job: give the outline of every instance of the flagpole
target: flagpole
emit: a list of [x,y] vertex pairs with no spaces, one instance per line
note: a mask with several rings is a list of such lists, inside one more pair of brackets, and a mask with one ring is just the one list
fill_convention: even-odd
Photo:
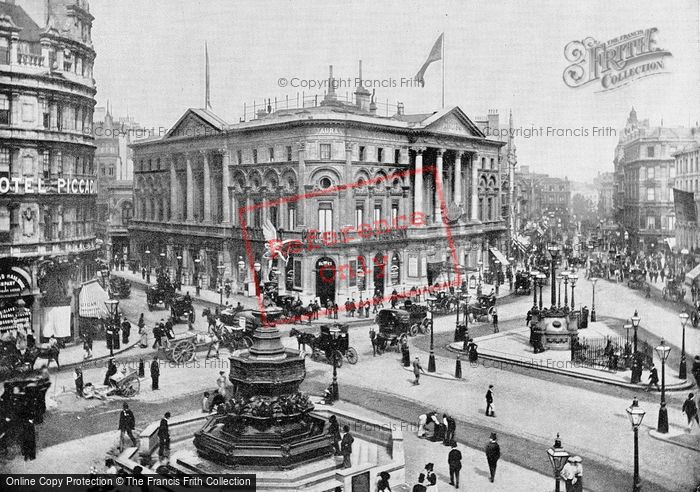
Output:
[[444,56],[445,50],[445,36],[443,32],[442,53],[442,107],[444,110],[445,104],[445,54]]

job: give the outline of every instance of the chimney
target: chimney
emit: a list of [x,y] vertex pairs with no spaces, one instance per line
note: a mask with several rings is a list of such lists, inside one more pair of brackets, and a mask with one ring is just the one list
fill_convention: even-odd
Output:
[[371,101],[369,107],[370,114],[371,113],[376,115],[377,107],[375,100],[375,90],[373,89],[371,97]]
[[362,62],[360,59],[359,64],[359,69],[358,78],[356,82],[357,89],[354,93],[356,106],[360,109],[364,111],[368,111],[370,102],[370,95],[369,91],[365,88],[363,84],[362,69]]
[[397,115],[404,115],[404,103],[402,102],[397,102]]
[[500,127],[499,124],[499,117],[498,110],[494,109],[489,109],[487,119],[488,123],[488,127],[491,134],[498,131]]

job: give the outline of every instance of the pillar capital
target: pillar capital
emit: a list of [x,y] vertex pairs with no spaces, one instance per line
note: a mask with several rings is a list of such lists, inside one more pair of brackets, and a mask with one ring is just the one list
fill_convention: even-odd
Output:
[[426,147],[424,146],[414,146],[410,148],[416,152],[416,153],[421,154],[426,151]]
[[442,158],[447,149],[443,148],[439,148],[437,149],[436,150],[437,156],[438,158]]

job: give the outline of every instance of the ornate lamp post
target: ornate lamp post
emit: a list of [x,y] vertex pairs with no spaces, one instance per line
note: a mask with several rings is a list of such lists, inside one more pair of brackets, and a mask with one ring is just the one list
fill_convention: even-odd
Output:
[[532,271],[531,274],[531,278],[533,293],[533,308],[537,308],[537,298],[538,276],[539,272],[537,271]]
[[262,295],[260,278],[261,265],[259,261],[256,261],[253,266],[254,268],[254,276],[255,288],[256,296],[260,296]]
[[630,407],[626,409],[634,434],[634,469],[633,488],[633,492],[641,492],[641,483],[639,473],[639,458],[638,435],[638,431],[646,412],[640,407],[639,407],[637,398],[635,397]]
[[194,259],[195,266],[194,279],[196,291],[196,295],[199,296],[201,288],[199,280],[199,268],[201,260],[198,256],[197,258]]
[[595,300],[595,291],[596,283],[599,279],[594,277],[591,280],[593,285],[592,292],[592,299],[591,318],[591,322],[595,322],[596,321]]
[[[109,299],[105,301],[105,306],[107,307],[109,314],[109,325],[114,329],[115,322],[115,318],[118,312],[119,300],[115,299]],[[110,356],[113,356],[114,338],[120,336],[118,331],[115,332],[112,328],[110,331],[112,338],[109,344]]]
[[555,492],[560,492],[560,474],[569,457],[569,453],[563,449],[559,435],[558,433],[553,446],[546,451],[552,468],[555,481]]
[[683,380],[687,380],[687,367],[686,363],[685,342],[685,330],[689,317],[688,313],[682,312],[684,313],[678,314],[682,324],[682,342],[680,362],[679,373],[679,379]]
[[[333,367],[333,377],[331,389],[333,401],[337,401],[339,398],[339,391],[337,379],[337,372],[338,362],[339,362],[336,358],[337,351],[333,350],[334,356],[332,361]],[[340,329],[336,326],[332,326],[329,330],[332,336],[333,340],[333,345],[335,349],[340,332]]]
[[565,309],[568,305],[568,290],[569,276],[569,272],[563,272],[562,275],[564,279],[564,286],[565,290],[564,297],[564,307]]
[[242,295],[244,292],[243,284],[245,279],[245,263],[242,256],[239,256],[239,259],[237,263],[238,271],[238,281],[239,291]]
[[631,379],[631,383],[635,384],[640,382],[641,378],[641,374],[642,370],[640,362],[638,361],[637,348],[637,333],[641,318],[639,316],[636,310],[631,319],[634,331],[633,346],[633,361]]
[[538,274],[539,294],[539,310],[542,311],[543,309],[543,294],[542,292],[543,286],[547,277],[544,273],[540,273]]
[[183,258],[181,254],[178,254],[176,258],[177,260],[177,272],[176,279],[178,287],[178,290],[180,290],[182,281],[182,262]]
[[430,317],[430,352],[428,366],[428,372],[435,372],[436,368],[434,350],[434,316],[433,311],[434,305],[437,299],[432,296],[426,299],[428,304]]
[[460,325],[459,321],[460,311],[460,306],[462,298],[462,292],[461,288],[457,288],[455,291],[457,299],[456,320],[455,325],[455,329],[454,340],[455,342],[459,341],[459,337]]
[[478,266],[478,282],[479,290],[480,290],[482,282],[483,260],[480,260],[477,262]]
[[165,263],[166,253],[162,251],[161,252],[159,255],[160,257],[160,264],[161,274],[165,275]]
[[561,248],[557,243],[551,242],[547,249],[551,257],[551,287],[552,285],[551,294],[551,306],[554,307],[556,306],[556,292],[555,288],[556,276],[556,264]]
[[575,308],[574,293],[574,291],[578,277],[576,274],[570,274],[569,276],[569,280],[571,284],[571,308],[572,312]]
[[226,269],[225,265],[222,263],[217,266],[218,274],[219,274],[218,281],[219,285],[220,301],[220,306],[224,305],[223,304],[223,276]]
[[560,307],[561,303],[561,284],[564,277],[562,274],[560,274],[556,276],[558,292],[557,299],[557,307]]
[[660,405],[657,428],[657,432],[662,433],[668,433],[669,428],[668,421],[668,416],[665,398],[665,364],[670,352],[671,348],[665,344],[664,340],[662,337],[660,345],[654,348],[662,362],[662,375],[661,396]]
[[147,259],[146,282],[150,284],[150,271],[151,267],[150,262],[150,256],[151,252],[148,248],[145,252]]

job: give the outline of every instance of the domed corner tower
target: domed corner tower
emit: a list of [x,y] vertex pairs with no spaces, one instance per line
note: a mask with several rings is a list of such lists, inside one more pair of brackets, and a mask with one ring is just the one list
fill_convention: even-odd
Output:
[[290,468],[302,463],[319,460],[333,455],[332,437],[328,434],[327,420],[313,413],[313,405],[306,396],[299,391],[299,387],[305,376],[305,363],[296,350],[284,348],[277,327],[258,327],[254,333],[252,347],[239,355],[230,357],[231,368],[229,377],[234,385],[234,396],[224,405],[220,406],[217,414],[209,418],[201,430],[195,433],[194,444],[200,457],[228,465],[276,468]]

